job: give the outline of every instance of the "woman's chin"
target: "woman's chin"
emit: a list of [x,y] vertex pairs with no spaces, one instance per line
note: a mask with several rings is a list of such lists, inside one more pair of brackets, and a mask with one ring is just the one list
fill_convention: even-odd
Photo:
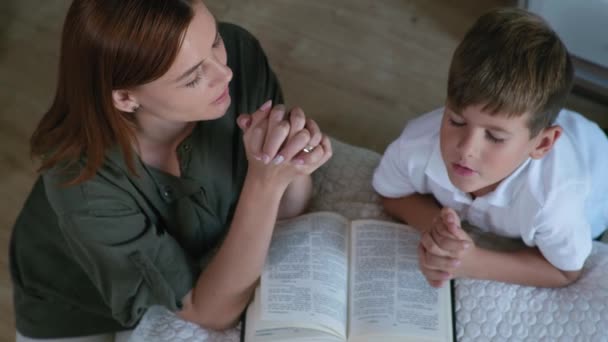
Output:
[[200,120],[213,120],[218,119],[224,116],[227,112],[230,105],[230,99],[228,99],[228,101],[223,102],[225,103],[215,105],[215,104],[208,106],[206,111],[197,115],[199,121]]

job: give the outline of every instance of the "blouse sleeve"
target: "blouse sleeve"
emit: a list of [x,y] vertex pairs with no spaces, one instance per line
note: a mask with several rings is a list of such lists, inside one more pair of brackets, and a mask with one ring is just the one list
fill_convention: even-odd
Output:
[[176,241],[168,234],[156,228],[155,222],[142,211],[128,193],[120,190],[109,184],[92,180],[77,186],[62,188],[56,185],[46,185],[49,198],[57,214],[60,228],[69,249],[74,258],[86,273],[111,311],[111,316],[124,326],[133,326],[142,316],[148,307],[155,304],[162,305],[176,312],[181,306],[181,300],[194,285],[194,278],[192,264]]

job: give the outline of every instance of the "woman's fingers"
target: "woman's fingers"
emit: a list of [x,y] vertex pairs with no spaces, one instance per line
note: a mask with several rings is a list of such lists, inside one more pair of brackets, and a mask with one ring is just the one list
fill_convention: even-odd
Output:
[[284,120],[285,114],[285,107],[282,105],[277,105],[272,109],[268,118],[268,127],[262,151],[263,153],[262,157],[265,163],[267,163],[274,158],[281,147],[289,135],[290,129],[289,122]]
[[251,121],[249,127],[254,127],[261,123],[263,121],[267,119],[270,113],[270,109],[272,108],[272,101],[268,100],[255,112],[251,115]]
[[240,114],[237,119],[236,121],[239,128],[243,131],[245,131],[250,127],[252,119],[251,120],[251,115],[247,114]]
[[302,151],[297,155],[293,161],[297,165],[311,165],[315,166],[315,168],[325,163],[331,157],[333,153],[329,137],[322,135],[321,142],[315,146],[312,150],[308,152]]
[[236,122],[238,126],[243,132],[243,141],[247,151],[256,159],[261,160],[263,145],[267,130],[267,119],[270,113],[270,109],[272,105],[272,101],[268,100],[255,112],[252,114],[242,114],[237,118]]
[[302,129],[293,136],[294,137],[289,138],[285,143],[278,154],[283,158],[283,160],[291,161],[293,157],[297,155],[309,144],[310,138],[310,134],[307,129]]
[[306,119],[306,129],[310,132],[311,136],[310,140],[309,145],[313,147],[313,148],[319,145],[323,137],[323,135],[319,127],[315,121],[311,119]]
[[246,145],[249,151],[254,158],[258,160],[263,160],[263,152],[262,150],[265,138],[266,133],[266,129],[262,125],[258,125],[254,127],[248,132],[248,136],[246,140]]
[[289,116],[290,127],[290,131],[288,139],[291,139],[306,126],[306,117],[303,110],[297,106],[296,108],[292,109]]
[[240,116],[237,120],[238,125],[244,132],[244,137],[247,143],[248,150],[256,159],[261,160],[266,164],[272,163],[277,164],[287,161],[304,168],[300,172],[310,173],[330,159],[333,153],[330,139],[324,136],[316,122],[306,117],[302,109],[297,107],[291,111],[289,118],[285,117],[286,111],[284,105],[278,105],[271,109],[269,100],[257,111],[249,116],[245,114]]

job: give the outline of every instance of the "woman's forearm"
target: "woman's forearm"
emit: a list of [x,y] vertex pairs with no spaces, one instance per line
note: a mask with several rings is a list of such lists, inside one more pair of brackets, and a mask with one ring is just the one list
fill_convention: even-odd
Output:
[[295,179],[288,187],[281,200],[278,213],[278,218],[283,219],[297,216],[303,213],[308,206],[312,193],[312,180],[310,175],[302,175]]
[[179,314],[184,318],[207,328],[218,329],[225,329],[235,324],[250,299],[264,264],[276,219],[280,201],[285,191],[284,187],[268,185],[248,177],[245,181],[229,231],[221,247],[198,279],[194,288],[186,299],[184,308]]

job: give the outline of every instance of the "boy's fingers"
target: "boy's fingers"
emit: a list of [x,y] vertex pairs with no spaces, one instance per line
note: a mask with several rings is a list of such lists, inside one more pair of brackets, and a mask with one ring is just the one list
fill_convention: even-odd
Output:
[[463,240],[468,240],[469,238],[467,234],[462,230],[461,225],[460,219],[458,215],[454,209],[446,207],[441,210],[441,217],[447,229],[455,238]]
[[452,235],[456,238],[460,240],[466,241],[470,240],[470,238],[466,232],[462,229],[460,225],[452,224],[448,224],[447,228]]
[[431,286],[436,287],[441,287],[445,281],[451,278],[451,274],[447,272],[429,269],[425,265],[428,253],[427,253],[422,245],[418,245],[418,253],[419,267],[421,271]]
[[421,237],[420,242],[426,250],[427,252],[440,256],[449,256],[452,254],[451,253],[440,248],[434,240],[431,233],[429,232],[424,232]]
[[459,225],[460,225],[460,220],[457,214],[454,209],[447,207],[443,207],[445,208],[442,208],[440,216],[445,223],[453,223]]
[[428,281],[431,286],[435,288],[442,288],[445,282],[446,281],[438,280],[431,281],[430,280]]
[[424,261],[423,266],[428,269],[432,270],[441,271],[449,273],[460,265],[460,260],[454,258],[437,256],[430,253],[426,253]]
[[447,256],[455,258],[459,257],[461,252],[464,251],[466,242],[460,239],[455,239],[450,233],[446,234],[444,230],[439,229],[435,229],[430,231],[431,236],[433,240],[440,249],[446,252]]

